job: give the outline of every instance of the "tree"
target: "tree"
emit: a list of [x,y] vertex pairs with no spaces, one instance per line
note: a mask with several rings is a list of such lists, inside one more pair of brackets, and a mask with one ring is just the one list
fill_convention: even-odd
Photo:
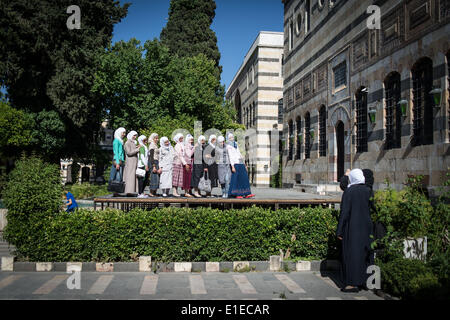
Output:
[[64,147],[52,150],[55,159],[68,155],[89,153],[89,147],[93,139],[94,133],[100,126],[101,109],[96,96],[91,90],[97,65],[97,57],[110,43],[114,24],[126,16],[128,4],[121,6],[118,1],[112,0],[91,1],[87,0],[78,0],[77,4],[81,10],[81,29],[68,30],[66,23],[69,16],[66,11],[73,1],[69,0],[42,0],[38,1],[18,0],[2,0],[0,8],[0,86],[6,87],[11,106],[35,114],[53,112],[52,121],[56,119],[55,114],[64,124]]
[[220,54],[217,44],[217,38],[215,32],[211,29],[211,25],[215,16],[216,5],[214,0],[171,0],[167,25],[162,31],[160,36],[161,42],[169,48],[171,53],[183,57],[192,57],[202,53],[209,59],[214,60],[215,70],[215,75],[220,82],[222,68],[219,64],[220,58]]
[[6,102],[0,100],[0,148],[2,156],[22,150],[26,148],[32,144],[32,128],[34,125],[32,117],[24,112],[13,108]]
[[202,120],[204,128],[215,128],[220,130],[228,128],[234,129],[234,109],[224,102],[224,88],[218,79],[214,76],[215,68],[214,62],[202,54],[191,57],[182,57],[170,55],[169,49],[156,40],[145,42],[143,49],[138,40],[132,39],[127,42],[118,42],[104,53],[100,59],[100,66],[95,78],[93,89],[101,98],[101,103],[108,112],[108,117],[113,128],[124,127],[128,130],[147,131],[162,124],[164,128],[157,133],[168,132],[172,128],[177,125],[186,125],[178,128],[188,129],[193,128],[195,120]]

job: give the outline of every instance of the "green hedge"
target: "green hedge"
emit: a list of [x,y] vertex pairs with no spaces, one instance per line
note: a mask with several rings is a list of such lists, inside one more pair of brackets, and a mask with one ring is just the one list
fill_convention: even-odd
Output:
[[382,289],[386,292],[406,300],[425,299],[448,299],[449,289],[446,285],[440,282],[437,275],[434,274],[429,266],[420,260],[399,258],[385,263],[378,261],[376,262],[381,270]]
[[167,208],[148,211],[137,209],[127,213],[112,209],[101,211],[80,210],[71,214],[60,212],[39,222],[39,227],[21,230],[28,241],[20,243],[17,249],[22,259],[33,261],[131,261],[139,256],[148,255],[159,261],[231,261],[248,260],[253,261],[268,260],[270,255],[278,255],[281,248],[285,253],[289,248],[292,259],[311,259],[336,258],[336,248],[335,232],[337,224],[337,211],[322,208],[292,209],[273,211],[255,207],[242,210],[222,210],[207,208],[196,209],[178,208]]

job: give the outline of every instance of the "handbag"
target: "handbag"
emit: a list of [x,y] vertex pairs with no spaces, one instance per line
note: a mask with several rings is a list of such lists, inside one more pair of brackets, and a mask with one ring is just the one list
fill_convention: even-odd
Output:
[[121,181],[116,181],[114,180],[109,182],[107,189],[109,192],[120,193],[124,193],[125,189],[125,182]]
[[204,173],[204,174],[200,179],[199,183],[198,188],[200,191],[205,191],[203,192],[210,193],[211,191],[211,182],[208,178],[208,177],[207,173]]
[[139,177],[145,177],[146,173],[147,172],[143,169],[137,168],[136,171],[136,175]]

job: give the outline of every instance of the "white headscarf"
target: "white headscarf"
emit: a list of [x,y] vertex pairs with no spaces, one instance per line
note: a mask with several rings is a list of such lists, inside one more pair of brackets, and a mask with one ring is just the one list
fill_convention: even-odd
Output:
[[126,129],[122,127],[121,127],[117,129],[114,134],[114,138],[119,140],[121,143],[122,144],[123,144],[122,133],[127,131],[126,130]]
[[163,148],[168,148],[170,147],[170,143],[169,142],[169,146],[167,146],[166,147],[165,142],[170,140],[166,137],[162,137],[160,140],[160,146]]
[[227,136],[227,144],[235,148],[236,150],[237,148],[237,144],[234,140],[234,135],[231,133],[230,132]]
[[346,187],[349,188],[353,185],[361,184],[365,184],[365,178],[363,173],[361,169],[354,169],[350,172],[349,176],[350,184]]
[[217,137],[215,135],[211,135],[209,138],[208,143],[211,147],[215,148],[215,144],[212,144],[212,140],[215,139],[216,139],[217,142]]
[[185,145],[189,145],[189,146],[191,145],[191,141],[189,140],[194,139],[192,135],[190,134],[189,134],[186,136]]
[[173,141],[178,144],[179,143],[181,142],[179,140],[184,136],[180,133],[179,133],[174,137]]
[[145,135],[141,135],[138,139],[139,145],[146,147],[144,143],[143,142],[147,137]]
[[158,134],[156,133],[152,133],[149,139],[149,142],[152,143],[153,142],[154,143],[155,136],[156,137],[158,137]]
[[127,138],[127,139],[131,141],[134,139],[132,139],[133,137],[138,135],[138,133],[136,131],[132,131],[128,133]]
[[206,140],[205,135],[204,137],[203,135],[199,137],[198,140],[198,144],[201,145],[203,140]]
[[225,141],[225,138],[223,136],[219,136],[217,140],[218,143],[221,143]]

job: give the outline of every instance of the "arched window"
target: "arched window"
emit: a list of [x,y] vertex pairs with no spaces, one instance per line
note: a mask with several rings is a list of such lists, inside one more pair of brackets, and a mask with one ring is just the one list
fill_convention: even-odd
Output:
[[245,108],[244,113],[244,120],[245,118],[244,122],[246,127],[248,128],[248,115],[249,117],[248,112],[248,108]]
[[326,156],[327,147],[326,132],[326,123],[327,117],[326,106],[322,105],[319,110],[319,157]]
[[303,138],[301,134],[302,134],[302,130],[301,119],[300,117],[297,117],[296,122],[297,141],[296,154],[296,160],[301,159],[301,150],[302,140]]
[[294,30],[293,19],[290,19],[289,26],[289,51],[293,49],[294,35]]
[[288,160],[292,160],[293,158],[294,139],[294,131],[293,122],[294,121],[290,120],[288,125],[289,127],[288,143],[289,147]]
[[[449,99],[450,99],[450,51],[448,51],[446,56],[447,60],[448,75],[447,76],[448,83]],[[448,120],[449,136],[449,140],[450,138],[450,107],[448,110]],[[449,101],[449,106],[450,104],[450,100]]]
[[235,106],[237,113],[237,120],[239,124],[242,124],[245,120],[242,116],[242,111],[241,100],[240,93],[238,90],[235,97]]
[[311,127],[310,114],[308,111],[305,115],[305,159],[310,159],[311,143],[311,135],[310,131]]
[[311,13],[310,0],[306,0],[305,5],[305,34],[306,34],[310,31],[310,27],[311,23],[310,24],[311,17]]
[[432,89],[432,83],[433,79],[432,70],[432,60],[428,58],[421,58],[414,66],[412,70],[413,90],[413,145],[415,146],[431,144],[433,143],[433,106],[432,95],[429,93]]
[[386,149],[401,148],[401,107],[397,104],[400,100],[401,92],[401,86],[400,74],[396,72],[392,72],[384,81],[385,87],[386,111]]
[[356,100],[356,112],[357,128],[356,145],[358,153],[367,152],[368,150],[367,134],[368,130],[367,118],[368,114],[367,101],[367,89],[363,87],[358,90],[355,96]]
[[257,119],[256,110],[256,104],[254,101],[252,106],[253,108],[253,126],[256,126]]

